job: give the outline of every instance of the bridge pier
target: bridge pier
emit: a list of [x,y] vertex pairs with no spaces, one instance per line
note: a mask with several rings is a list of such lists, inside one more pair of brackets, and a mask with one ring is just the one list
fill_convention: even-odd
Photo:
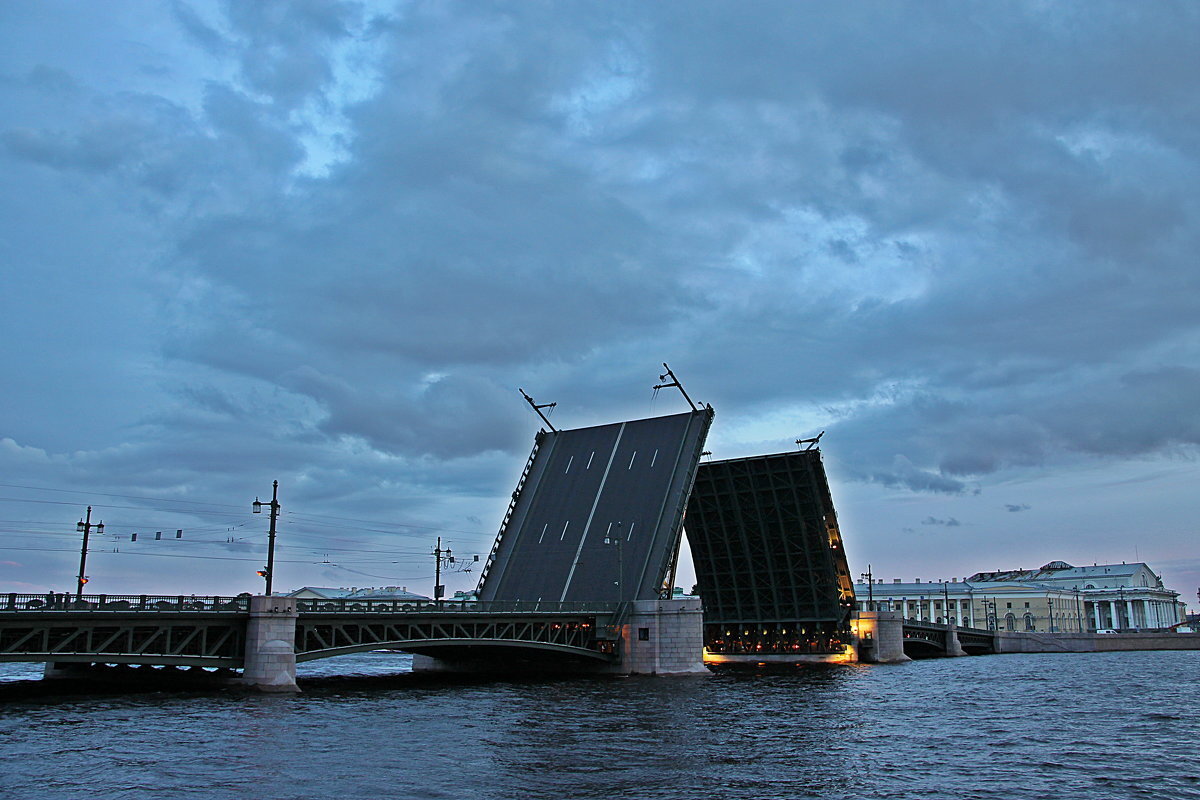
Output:
[[912,660],[904,651],[903,617],[900,612],[890,611],[863,611],[858,613],[855,623],[858,640],[857,647],[859,661],[866,663],[899,663]]
[[703,659],[704,644],[702,607],[700,598],[633,601],[626,622],[621,626],[620,663],[607,670],[617,674],[672,675],[704,674],[708,672]]
[[295,641],[298,615],[295,598],[272,596],[255,596],[250,598],[250,608],[246,634],[243,672],[237,682],[264,692],[297,692]]
[[945,655],[947,657],[959,657],[968,655],[961,645],[957,633],[957,626],[953,623],[949,623],[947,629]]
[[43,674],[43,680],[74,680],[87,677],[96,672],[96,665],[88,662],[45,662]]

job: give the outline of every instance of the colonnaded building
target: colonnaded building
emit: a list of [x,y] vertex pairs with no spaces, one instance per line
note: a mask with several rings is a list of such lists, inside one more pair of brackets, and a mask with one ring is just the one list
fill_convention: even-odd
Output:
[[875,580],[854,585],[859,610],[901,611],[907,620],[942,623],[951,622],[960,626],[1013,631],[1059,632],[1084,632],[1102,630],[1131,631],[1169,628],[1185,621],[1187,608],[1179,600],[1179,593],[1166,588],[1160,576],[1143,562],[1076,567],[1062,561],[1053,561],[1037,569],[978,572],[966,578],[922,582],[919,578],[912,582]]

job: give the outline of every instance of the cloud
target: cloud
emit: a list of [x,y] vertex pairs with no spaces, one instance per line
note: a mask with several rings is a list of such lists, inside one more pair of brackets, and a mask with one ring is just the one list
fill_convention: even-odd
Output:
[[[15,268],[0,307],[17,347],[0,355],[6,374],[23,376],[5,391],[0,462],[14,472],[30,469],[51,485],[126,484],[153,494],[236,495],[281,473],[292,497],[344,514],[473,529],[495,527],[537,426],[514,389],[559,402],[557,422],[583,424],[666,410],[679,398],[650,397],[662,360],[719,413],[711,442],[721,456],[764,451],[820,429],[840,477],[898,496],[919,493],[962,504],[1003,481],[1134,459],[1194,459],[1200,435],[1191,405],[1200,386],[1197,316],[1200,159],[1193,80],[1195,9],[1022,3],[1005,13],[944,3],[918,12],[877,3],[836,9],[773,2],[748,8],[651,3],[614,12],[606,6],[306,3],[212,6],[184,3],[63,15],[35,7],[2,34],[0,150],[9,190],[0,202],[0,258]],[[61,48],[28,47],[51,36]]]
[[929,516],[921,520],[920,524],[927,525],[953,527],[959,527],[962,523],[954,517],[950,517],[945,519],[937,518]]
[[1028,510],[1032,507],[1027,504],[1005,504],[1005,508],[1008,512],[1015,513]]

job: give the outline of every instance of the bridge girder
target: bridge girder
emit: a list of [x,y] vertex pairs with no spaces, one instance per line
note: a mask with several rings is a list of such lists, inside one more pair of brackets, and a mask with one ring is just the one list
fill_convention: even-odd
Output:
[[297,663],[301,662],[381,649],[399,650],[409,653],[437,657],[438,653],[453,650],[460,654],[466,651],[480,649],[492,651],[502,650],[529,653],[549,653],[592,661],[609,662],[614,658],[611,654],[580,647],[541,642],[526,642],[508,639],[467,639],[419,640],[401,640],[390,642],[373,642],[314,651],[298,652],[296,656]]

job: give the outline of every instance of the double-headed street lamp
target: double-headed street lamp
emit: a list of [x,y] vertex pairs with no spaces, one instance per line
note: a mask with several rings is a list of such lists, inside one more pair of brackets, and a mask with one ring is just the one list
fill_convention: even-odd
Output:
[[867,572],[860,574],[860,578],[866,582],[868,589],[868,611],[876,611],[875,605],[873,599],[873,588],[874,582],[872,568],[869,563]]
[[92,508],[88,505],[86,520],[81,519],[77,525],[77,530],[83,533],[80,564],[78,576],[76,599],[81,600],[84,586],[88,581],[86,574],[86,560],[88,549],[89,536],[92,528],[94,527],[98,535],[102,535],[104,530],[103,522],[93,525],[90,521]]
[[[268,597],[272,594],[274,553],[276,536],[276,524],[280,507],[277,497],[279,483],[276,479],[273,483],[273,492],[270,504],[270,519],[267,563],[265,569],[257,572],[265,579],[265,592]],[[263,504],[257,497],[252,505],[253,513],[261,513]]]

